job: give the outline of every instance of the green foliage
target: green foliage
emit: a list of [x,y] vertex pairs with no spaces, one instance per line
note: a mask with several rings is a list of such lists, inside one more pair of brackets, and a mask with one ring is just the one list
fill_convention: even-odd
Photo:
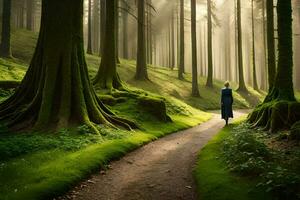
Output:
[[260,188],[256,188],[257,181],[244,177],[237,176],[236,174],[231,173],[229,169],[225,163],[222,151],[223,140],[230,136],[231,125],[225,128],[212,140],[201,150],[197,163],[197,166],[194,172],[196,178],[198,194],[201,199],[214,200],[250,200],[254,199],[261,200],[265,200],[272,199],[269,194],[267,194],[262,190]]
[[242,123],[244,124],[234,127],[230,131],[230,135],[223,142],[222,154],[230,170],[244,176],[246,175],[257,178],[260,182],[256,186],[273,195],[280,199],[295,199],[299,193],[298,189],[300,185],[300,174],[293,171],[290,166],[282,165],[282,161],[287,157],[284,153],[270,149],[265,143],[269,136],[264,132],[251,129],[248,124]]
[[257,140],[253,134],[249,134],[249,128],[246,123],[232,129],[233,134],[226,138],[223,143],[223,155],[226,159],[230,169],[232,171],[238,172],[244,175],[257,175],[264,171],[267,166],[266,161],[270,159],[271,155],[267,148],[265,144]]

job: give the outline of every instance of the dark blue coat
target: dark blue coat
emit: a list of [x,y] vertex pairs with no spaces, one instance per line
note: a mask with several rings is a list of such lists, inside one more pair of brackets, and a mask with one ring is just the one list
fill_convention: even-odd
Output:
[[233,117],[233,113],[232,106],[233,102],[232,89],[228,88],[223,88],[221,92],[221,101],[222,119],[234,118]]

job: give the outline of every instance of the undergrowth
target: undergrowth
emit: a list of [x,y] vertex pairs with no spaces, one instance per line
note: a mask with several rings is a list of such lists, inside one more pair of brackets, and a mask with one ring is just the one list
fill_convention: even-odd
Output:
[[299,189],[300,185],[300,168],[299,164],[300,160],[300,149],[299,145],[293,143],[293,148],[288,149],[270,148],[270,144],[278,143],[283,138],[279,135],[275,136],[271,136],[266,132],[261,131],[257,129],[252,129],[247,123],[243,123],[234,127],[230,131],[231,134],[222,142],[222,155],[225,159],[228,166],[231,172],[234,172],[242,176],[255,177],[259,180],[255,187],[265,190],[264,191],[273,195],[275,199],[296,199],[300,198],[300,193]]

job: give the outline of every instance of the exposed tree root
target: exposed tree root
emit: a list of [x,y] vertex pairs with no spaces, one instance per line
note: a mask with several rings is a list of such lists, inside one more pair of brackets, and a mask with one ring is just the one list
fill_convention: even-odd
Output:
[[295,123],[300,120],[300,103],[296,102],[284,101],[271,101],[271,102],[260,104],[248,117],[248,122],[251,123],[253,127],[261,127],[265,130],[269,130],[272,132],[274,132],[285,129],[290,129],[294,123]]

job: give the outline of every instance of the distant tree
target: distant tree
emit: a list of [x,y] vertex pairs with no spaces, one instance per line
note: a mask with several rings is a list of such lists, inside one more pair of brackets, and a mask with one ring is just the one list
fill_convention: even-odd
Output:
[[138,32],[137,47],[138,45],[137,54],[137,61],[136,70],[135,79],[140,80],[148,80],[148,76],[146,58],[146,43],[145,24],[145,1],[143,0],[139,0],[138,2],[137,0],[138,14],[138,18],[137,22],[138,26]]
[[266,0],[267,18],[267,40],[268,60],[268,75],[269,89],[269,93],[273,88],[275,79],[276,71],[276,60],[275,51],[274,24],[274,7],[273,0]]
[[183,79],[183,75],[185,67],[185,40],[184,25],[185,27],[184,18],[185,14],[184,7],[184,0],[180,0],[180,38],[179,61],[178,77],[181,81]]
[[106,0],[100,0],[100,13],[101,11],[100,16],[100,56],[102,56],[104,52],[104,47],[105,35],[106,19]]
[[198,83],[197,60],[197,42],[196,23],[196,0],[191,0],[191,33],[192,51],[192,96],[197,97],[201,96],[200,95],[199,92]]
[[207,0],[207,24],[208,38],[207,42],[208,64],[208,73],[206,85],[208,87],[213,87],[213,68],[212,45],[212,11],[211,4],[212,4],[211,0]]
[[8,57],[8,58],[12,56],[11,51],[11,0],[3,0],[3,6],[2,25],[2,30],[0,48],[0,56],[3,57]]
[[114,13],[117,12],[117,1],[115,0],[106,0],[106,12],[105,10],[106,15],[105,30],[105,34],[104,47],[105,51],[103,51],[101,62],[98,72],[94,80],[94,84],[102,89],[122,89],[122,84],[120,79],[117,73],[117,68],[116,45],[116,24],[115,22],[117,15]]
[[[43,0],[42,9],[42,19],[40,33],[35,52],[28,70],[20,86],[10,98],[0,105],[0,121],[13,130],[31,129],[38,130],[50,130],[80,125],[86,125],[93,131],[98,132],[94,124],[106,124],[112,126],[121,126],[126,128],[135,127],[132,123],[116,116],[106,107],[99,100],[91,84],[90,84],[84,50],[83,41],[83,0]],[[114,2],[113,0],[107,2]]]
[[124,59],[128,59],[129,58],[128,45],[128,13],[129,7],[126,1],[123,0],[122,3],[123,1],[123,8],[124,10],[122,12],[122,19],[123,31],[122,29],[123,35],[123,39],[122,37],[123,43],[123,57]]
[[26,0],[26,29],[29,30],[33,31],[34,29],[34,0]]
[[241,0],[237,0],[237,30],[238,42],[237,40],[238,46],[238,67],[239,75],[239,86],[238,91],[242,91],[243,92],[247,91],[246,84],[245,86],[243,63],[243,50],[242,41],[242,37],[241,12]]
[[278,23],[278,66],[276,75],[275,80],[273,84],[273,88],[269,92],[265,99],[263,104],[259,105],[249,116],[248,121],[255,126],[259,126],[263,127],[267,130],[271,130],[273,132],[283,129],[289,128],[296,122],[300,120],[300,103],[297,103],[294,95],[293,80],[293,50],[292,43],[293,45],[292,36],[292,13],[291,0],[278,0],[277,7]]
[[89,54],[93,54],[92,45],[92,0],[88,0],[88,36],[87,49],[87,53]]
[[256,71],[257,73],[256,66],[256,57],[255,53],[256,55],[255,46],[255,29],[254,12],[254,0],[251,0],[251,13],[252,29],[252,56],[253,72],[253,88],[256,90],[260,89],[258,87],[257,78]]

